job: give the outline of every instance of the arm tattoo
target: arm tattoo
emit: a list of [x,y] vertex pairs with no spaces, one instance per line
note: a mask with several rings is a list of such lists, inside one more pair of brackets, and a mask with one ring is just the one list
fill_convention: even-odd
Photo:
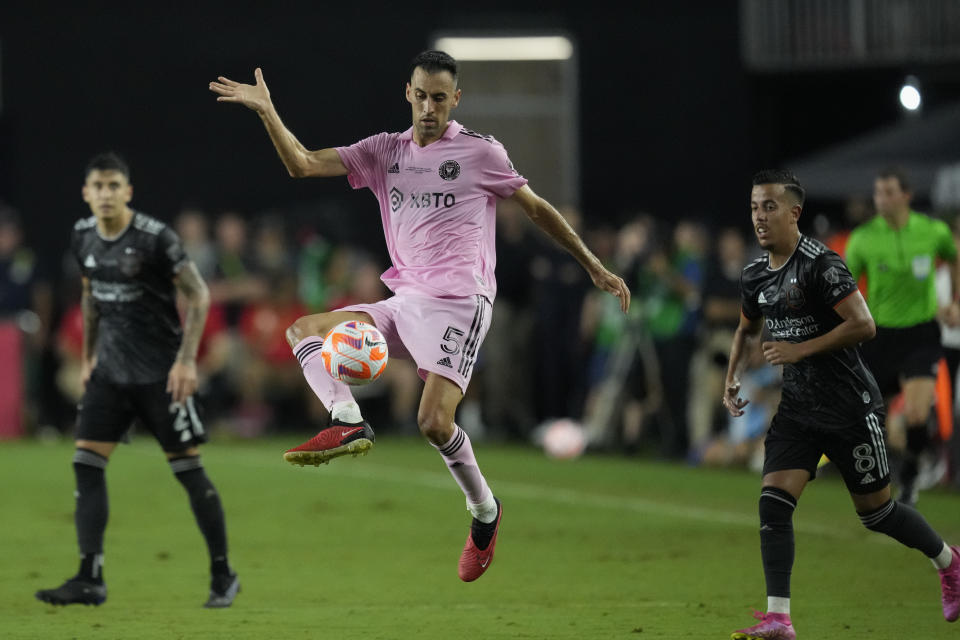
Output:
[[195,361],[205,324],[210,302],[209,290],[193,261],[188,261],[180,270],[175,279],[176,286],[188,301],[184,321],[182,343],[175,359],[180,362],[191,362]]
[[82,358],[87,359],[92,358],[95,352],[98,333],[99,315],[96,305],[90,290],[90,284],[88,280],[84,279],[82,285],[81,309],[83,321],[83,329]]

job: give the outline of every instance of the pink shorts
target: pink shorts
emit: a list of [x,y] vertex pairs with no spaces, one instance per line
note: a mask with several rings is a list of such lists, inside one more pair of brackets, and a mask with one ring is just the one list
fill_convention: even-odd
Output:
[[492,306],[488,299],[481,295],[453,298],[437,298],[402,294],[371,304],[350,305],[336,310],[368,313],[386,339],[390,358],[412,359],[416,363],[420,377],[425,380],[428,372],[433,372],[456,383],[465,394],[480,346],[490,326]]

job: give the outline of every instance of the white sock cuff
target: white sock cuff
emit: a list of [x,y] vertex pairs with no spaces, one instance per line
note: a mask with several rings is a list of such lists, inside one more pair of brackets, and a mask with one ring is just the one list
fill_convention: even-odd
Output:
[[363,418],[359,406],[356,402],[352,401],[343,401],[334,403],[330,409],[331,419],[351,424],[362,422]]
[[489,524],[496,519],[498,512],[497,504],[491,491],[487,485],[485,489],[486,496],[482,502],[474,504],[467,501],[467,509],[476,519],[485,524]]
[[778,597],[768,596],[767,613],[774,613],[790,615],[790,597]]
[[951,547],[944,542],[942,549],[939,554],[931,559],[931,561],[937,570],[942,570],[947,568],[952,564],[953,558],[953,553]]

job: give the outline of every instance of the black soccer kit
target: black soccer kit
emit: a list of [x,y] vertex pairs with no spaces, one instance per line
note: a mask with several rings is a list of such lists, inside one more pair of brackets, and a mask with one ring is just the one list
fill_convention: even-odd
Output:
[[167,452],[179,452],[207,439],[191,396],[185,403],[174,403],[166,388],[166,380],[182,340],[182,330],[176,304],[176,294],[173,278],[188,259],[177,234],[164,223],[142,213],[134,212],[131,222],[119,236],[107,240],[98,233],[95,216],[80,220],[74,226],[71,248],[84,277],[89,280],[91,294],[99,316],[96,349],[97,364],[87,385],[78,410],[77,439],[110,442],[119,442],[135,417],[153,433]]
[[[875,379],[864,363],[858,346],[813,355],[796,363],[783,365],[783,386],[781,400],[765,440],[764,474],[785,469],[806,469],[814,479],[821,455],[825,453],[839,469],[849,490],[860,495],[874,492],[889,484],[889,470],[885,445],[883,400]],[[826,334],[843,321],[834,308],[857,290],[857,286],[841,257],[818,241],[803,235],[791,257],[779,269],[770,268],[768,255],[757,259],[743,270],[741,278],[741,302],[743,315],[750,320],[762,318],[770,340],[797,343]]]

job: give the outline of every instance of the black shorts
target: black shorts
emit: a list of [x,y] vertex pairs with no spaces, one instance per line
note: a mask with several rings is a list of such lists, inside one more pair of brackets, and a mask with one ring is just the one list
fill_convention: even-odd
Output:
[[888,397],[899,392],[901,379],[924,377],[936,377],[938,362],[943,355],[939,323],[931,321],[909,327],[899,328],[878,327],[875,337],[861,346],[864,358],[872,372],[884,397]]
[[154,435],[166,452],[177,453],[207,441],[207,437],[199,417],[193,397],[188,398],[185,403],[173,403],[171,394],[166,391],[166,381],[137,385],[117,385],[105,379],[94,370],[79,404],[75,439],[108,442],[120,442],[135,419]]
[[786,419],[779,415],[775,415],[765,439],[765,456],[763,474],[790,469],[803,469],[809,471],[811,480],[815,479],[821,455],[825,454],[840,472],[850,493],[867,494],[878,491],[889,484],[890,476],[884,434],[884,416],[871,413],[857,423],[844,427],[822,427]]

